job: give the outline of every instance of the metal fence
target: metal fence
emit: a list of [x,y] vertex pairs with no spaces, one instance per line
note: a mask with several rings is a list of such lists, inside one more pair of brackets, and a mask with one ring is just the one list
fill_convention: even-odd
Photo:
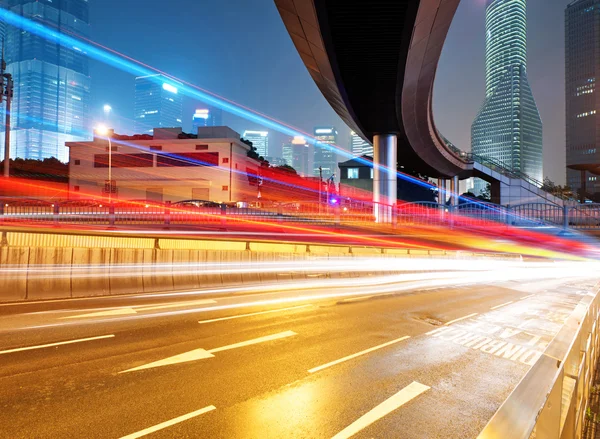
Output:
[[107,205],[81,202],[73,203],[68,202],[52,204],[27,200],[23,202],[13,202],[0,205],[0,221],[4,223],[26,222],[41,223],[124,226],[139,225],[194,225],[223,226],[227,224],[286,223],[294,222],[321,225],[365,225],[378,223],[396,226],[430,226],[473,227],[495,225],[523,227],[549,227],[600,230],[600,203],[565,207],[546,203],[530,203],[509,207],[480,202],[472,202],[455,205],[444,205],[433,202],[404,203],[393,206],[368,202],[344,200],[341,204],[333,205],[322,203],[291,202],[250,207],[238,207],[212,203],[208,206],[181,206],[166,204],[136,203]]

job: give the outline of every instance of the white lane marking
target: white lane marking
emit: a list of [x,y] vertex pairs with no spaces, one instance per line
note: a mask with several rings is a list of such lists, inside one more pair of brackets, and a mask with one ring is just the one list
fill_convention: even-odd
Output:
[[413,382],[388,399],[377,406],[340,432],[335,435],[332,439],[348,439],[365,428],[387,415],[418,396],[430,389],[430,387],[417,382]]
[[112,334],[110,335],[106,335],[86,338],[53,343],[41,345],[26,347],[12,349],[8,350],[0,351],[0,355],[5,354],[24,351],[40,349],[50,347],[65,345],[84,342],[103,339],[112,338],[116,335]]
[[216,410],[216,407],[211,405],[199,410],[190,413],[156,425],[132,434],[124,436],[119,439],[136,439],[176,424],[190,419],[211,411]]
[[208,350],[200,348],[153,362],[136,367],[120,372],[118,373],[125,373],[137,371],[159,367],[177,364],[195,361],[214,357],[214,353],[247,346],[297,335],[297,333],[290,331],[283,332],[225,346]]
[[63,317],[59,319],[70,319],[87,318],[100,317],[115,316],[130,315],[134,315],[138,313],[132,308],[120,308],[118,309],[113,309],[109,310],[90,313],[80,315]]
[[73,316],[63,317],[60,319],[74,319],[83,318],[104,317],[111,316],[134,315],[141,311],[148,311],[173,308],[191,306],[209,304],[213,304],[217,301],[208,299],[202,299],[202,300],[165,304],[146,306],[140,306],[121,308],[107,310]]
[[514,303],[514,301],[510,301],[493,307],[490,308],[493,310],[494,310],[508,305]]
[[309,304],[307,305],[302,305],[291,307],[272,310],[244,314],[226,317],[199,321],[198,323],[202,324],[223,321],[240,318],[253,316],[265,314],[278,312],[282,312],[314,306]]
[[530,294],[532,295],[525,296],[520,298],[520,300],[523,300],[534,296],[534,294]]
[[208,351],[210,354],[214,353],[228,350],[247,346],[265,342],[284,338],[297,335],[297,333],[292,331],[286,331],[280,333],[262,337],[221,347],[209,350]]
[[341,363],[347,361],[383,348],[410,338],[410,336],[405,336],[400,338],[399,338],[383,344],[367,349],[345,357],[328,363],[308,370],[309,373],[314,373],[330,367]]
[[150,363],[137,367],[126,370],[118,373],[125,373],[143,370],[153,368],[170,365],[177,364],[215,357],[213,355],[204,349],[196,349],[191,351],[180,354]]
[[179,307],[183,307],[199,305],[217,303],[215,300],[205,299],[201,300],[176,303],[167,304],[150,306],[146,306],[136,307],[136,311],[148,311],[162,309],[174,308]]
[[467,319],[475,316],[479,314],[478,313],[474,313],[463,317],[452,320],[446,323],[445,322],[445,326],[447,326],[453,323]]

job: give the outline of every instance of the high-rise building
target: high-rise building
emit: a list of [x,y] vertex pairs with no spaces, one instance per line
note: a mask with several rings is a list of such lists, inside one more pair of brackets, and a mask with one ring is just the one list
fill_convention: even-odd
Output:
[[152,134],[154,128],[170,128],[182,126],[182,97],[179,92],[176,82],[162,75],[157,74],[139,77],[135,78],[135,133]]
[[210,126],[211,127],[218,126],[222,126],[222,110],[218,108],[207,107],[203,108],[196,109],[196,110],[192,118],[192,125],[193,133],[197,132],[198,128]]
[[[486,98],[472,125],[471,139],[472,143],[472,152],[477,155],[500,162],[503,166],[517,172],[521,172],[541,182],[543,178],[543,161],[542,122],[527,78],[526,21],[526,0],[487,0],[486,19]],[[483,185],[479,181],[475,190],[480,190]]]
[[[337,154],[334,149],[326,146],[319,146],[317,143],[314,148],[314,152],[313,175],[317,177],[322,176],[324,180],[329,179],[333,174],[337,174]],[[315,139],[321,144],[330,145],[336,145],[338,133],[335,127],[315,127],[314,132]]]
[[282,152],[283,158],[287,164],[295,169],[300,176],[309,176],[309,153],[310,147],[303,136],[296,136],[287,143],[283,145]]
[[351,131],[350,136],[350,149],[349,149],[353,156],[358,157],[365,155],[372,157],[373,155],[373,146],[353,131]]
[[[25,32],[18,28],[6,26],[5,50],[8,73],[12,74],[15,86],[12,106],[11,157],[39,159],[55,157],[62,161],[68,161],[68,152],[64,142],[87,140],[91,135],[89,116],[90,82],[87,56],[77,47],[68,48],[30,32]],[[31,0],[7,0],[2,4],[12,12],[66,34],[89,38],[89,5],[87,0],[63,0],[58,2]]]
[[246,130],[243,135],[244,139],[251,141],[259,156],[266,157],[268,156],[269,148],[268,144],[269,142],[269,135],[268,131],[260,131]]
[[567,183],[576,194],[584,185],[587,194],[600,194],[600,103],[597,97],[596,83],[600,80],[600,0],[578,0],[567,6],[565,13],[565,25],[566,135]]

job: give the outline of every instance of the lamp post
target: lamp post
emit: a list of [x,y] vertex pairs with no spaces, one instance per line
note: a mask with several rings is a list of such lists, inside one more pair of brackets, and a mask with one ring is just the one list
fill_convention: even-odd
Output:
[[101,125],[96,128],[96,132],[101,135],[106,137],[108,141],[108,180],[109,184],[108,191],[108,201],[110,205],[112,202],[112,193],[113,189],[112,174],[112,148],[111,137],[108,129],[105,125]]

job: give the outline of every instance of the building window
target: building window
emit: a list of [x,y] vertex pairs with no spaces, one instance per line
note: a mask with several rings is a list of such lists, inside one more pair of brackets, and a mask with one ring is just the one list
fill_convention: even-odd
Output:
[[205,166],[218,166],[219,152],[194,153],[172,153],[172,155],[157,155],[157,167],[182,167]]
[[223,164],[228,164],[229,162],[229,158],[223,158],[222,161]]
[[74,165],[80,165],[81,163],[82,162],[78,159],[76,160],[74,160]]
[[162,150],[162,146],[158,145],[152,145],[154,146],[150,146],[150,150],[160,151]]
[[359,177],[359,168],[348,168],[347,173],[348,171],[347,178],[350,179],[358,179]]
[[370,168],[370,178],[373,179],[374,177],[374,168]]
[[73,188],[74,192],[79,192],[80,190],[80,186],[74,186]]
[[209,148],[209,146],[207,145],[196,145],[195,148],[197,151],[200,150],[208,150]]
[[222,190],[224,191],[228,191],[229,189],[230,188],[226,185],[224,186],[222,186]]
[[[112,168],[128,168],[149,167],[153,167],[153,154],[113,154],[110,158]],[[94,157],[94,168],[108,168],[109,162],[109,154],[96,154]]]

